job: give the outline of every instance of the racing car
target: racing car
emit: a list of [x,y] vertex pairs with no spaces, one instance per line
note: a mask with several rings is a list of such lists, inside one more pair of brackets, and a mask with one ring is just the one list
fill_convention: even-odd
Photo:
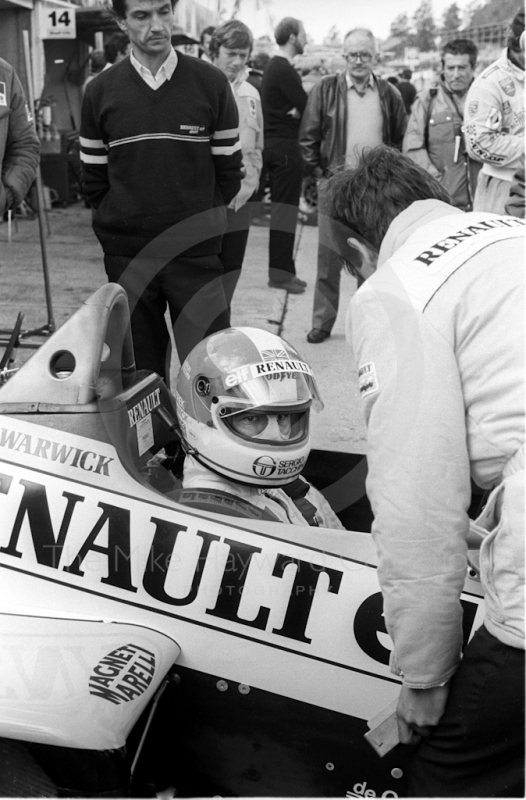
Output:
[[[409,748],[399,745],[381,757],[364,736],[398,696],[401,683],[389,670],[391,643],[382,617],[382,598],[376,574],[376,553],[370,532],[371,515],[364,489],[365,457],[314,451],[303,474],[332,500],[337,498],[345,531],[289,525],[237,516],[234,510],[210,504],[181,504],[181,454],[173,395],[157,374],[135,369],[126,293],[113,283],[99,289],[0,389],[0,727],[0,796],[252,796],[403,797]],[[466,642],[483,619],[480,583],[467,573],[462,599]]]

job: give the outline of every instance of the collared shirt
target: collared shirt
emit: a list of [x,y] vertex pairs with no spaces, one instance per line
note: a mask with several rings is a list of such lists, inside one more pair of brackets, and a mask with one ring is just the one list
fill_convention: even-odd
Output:
[[353,89],[359,94],[363,95],[368,88],[372,89],[373,91],[377,91],[375,82],[372,73],[370,73],[369,77],[365,84],[363,85],[363,89],[360,89],[356,86],[348,72],[346,70],[345,75],[347,86],[348,91]]
[[141,64],[134,55],[133,50],[130,53],[130,61],[139,74],[151,89],[156,90],[172,77],[178,62],[177,55],[173,47],[171,47],[170,52],[165,61],[154,76],[150,69]]

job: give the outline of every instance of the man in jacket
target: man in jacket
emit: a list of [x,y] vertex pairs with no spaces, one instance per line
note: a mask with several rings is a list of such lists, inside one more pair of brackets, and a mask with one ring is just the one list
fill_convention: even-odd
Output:
[[35,178],[39,160],[40,145],[20,80],[12,66],[0,58],[0,219],[4,212],[16,208],[22,201]]
[[442,70],[439,85],[421,92],[414,103],[404,139],[403,149],[412,159],[440,181],[449,194],[454,205],[467,211],[472,209],[477,176],[480,168],[480,162],[470,158],[466,150],[462,130],[466,94],[473,80],[478,52],[476,45],[468,39],[456,39],[447,43],[442,50]]
[[226,223],[225,208],[240,190],[242,157],[238,131],[238,112],[230,84],[223,73],[204,61],[175,51],[171,43],[174,14],[171,0],[113,0],[113,8],[119,27],[128,34],[131,44],[130,55],[88,84],[83,102],[80,140],[84,190],[94,210],[93,228],[103,248],[105,269],[109,280],[120,284],[126,289],[132,309],[131,322],[137,368],[152,370],[166,378],[170,351],[170,339],[164,314],[169,307],[176,346],[181,361],[198,341],[211,332],[228,327],[230,320],[222,283],[223,269],[218,256]]
[[270,186],[271,210],[269,245],[269,287],[284,289],[287,293],[299,294],[304,292],[306,283],[297,277],[294,259],[294,242],[304,165],[298,141],[300,121],[307,102],[307,95],[302,85],[301,79],[293,64],[294,56],[302,54],[306,41],[304,26],[301,21],[287,16],[275,28],[275,38],[280,50],[269,62],[264,72],[260,90],[264,119],[264,134],[265,138],[264,163]]
[[466,139],[468,151],[472,157],[481,161],[483,165],[478,177],[474,203],[474,210],[504,213],[513,175],[520,165],[524,150],[525,112],[524,105],[524,45],[520,42],[524,34],[524,11],[522,8],[514,18],[507,48],[497,60],[483,71],[470,88],[466,103]]
[[222,239],[221,251],[219,255],[224,271],[223,283],[228,306],[230,308],[235,288],[239,279],[249,234],[250,218],[250,201],[258,188],[262,166],[263,136],[263,118],[259,91],[247,81],[248,73],[247,65],[253,43],[253,37],[249,28],[240,20],[229,20],[214,31],[210,43],[209,51],[213,65],[223,71],[230,83],[237,105],[239,116],[239,131],[245,175],[239,191],[227,208],[227,230]]
[[[329,210],[346,260],[366,282],[351,301],[346,328],[356,360],[367,426],[368,492],[374,515],[372,533],[377,547],[386,626],[394,644],[390,670],[403,681],[397,712],[401,742],[412,743],[423,737],[410,775],[411,796],[495,797],[524,796],[524,450],[525,419],[524,364],[524,220],[481,212],[465,213],[451,206],[446,192],[432,176],[397,151],[381,147],[363,155],[359,166],[334,177],[329,183]],[[467,572],[468,547],[480,546],[480,575],[485,601],[485,618],[461,657],[463,613],[460,598]],[[470,478],[490,493],[481,516],[469,524]]]
[[332,248],[325,216],[325,189],[326,179],[332,170],[345,164],[352,166],[357,163],[363,149],[383,143],[401,149],[407,122],[407,116],[401,95],[393,85],[375,76],[373,70],[376,60],[376,42],[370,30],[356,29],[346,35],[344,41],[344,56],[347,62],[347,71],[323,78],[311,91],[300,131],[300,142],[305,160],[318,180],[318,220],[319,236],[317,274],[313,311],[313,327],[306,339],[311,343],[321,343],[329,337],[338,313],[341,270],[340,259]]

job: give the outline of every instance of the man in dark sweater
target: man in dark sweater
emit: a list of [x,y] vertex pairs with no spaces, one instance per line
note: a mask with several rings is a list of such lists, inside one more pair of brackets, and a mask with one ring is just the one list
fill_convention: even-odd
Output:
[[304,292],[306,283],[297,278],[294,261],[294,239],[303,174],[303,160],[298,141],[300,122],[307,100],[307,95],[302,86],[301,78],[292,63],[294,56],[302,53],[307,39],[303,25],[299,20],[290,17],[282,20],[275,29],[275,36],[280,52],[271,59],[265,70],[260,90],[264,117],[264,164],[269,177],[272,202],[269,245],[269,286],[284,289],[288,292],[298,294]]
[[83,103],[80,139],[84,190],[94,210],[93,227],[103,249],[107,279],[120,283],[127,291],[132,312],[132,331],[137,367],[168,376],[170,339],[164,315],[168,305],[180,361],[204,337],[231,324],[222,286],[222,267],[218,255],[226,221],[225,208],[240,189],[242,160],[238,134],[238,111],[228,80],[219,70],[200,60],[175,52],[171,44],[174,5],[168,0],[112,0],[118,26],[130,36],[131,55],[104,72],[87,87]]

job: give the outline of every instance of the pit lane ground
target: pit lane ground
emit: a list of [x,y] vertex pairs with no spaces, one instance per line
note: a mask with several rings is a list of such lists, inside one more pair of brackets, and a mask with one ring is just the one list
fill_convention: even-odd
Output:
[[[356,288],[355,280],[343,272],[340,311],[332,336],[321,345],[308,344],[305,337],[311,326],[312,305],[316,272],[317,227],[312,225],[298,226],[299,243],[296,260],[298,276],[309,282],[305,294],[288,296],[284,290],[268,288],[268,227],[251,227],[243,270],[234,296],[231,324],[261,327],[281,335],[295,345],[314,371],[325,407],[322,414],[312,414],[313,447],[317,449],[359,453],[365,452],[365,430],[357,387],[356,366],[350,349],[345,341],[344,326],[346,308]],[[46,212],[49,231],[46,237],[46,245],[54,320],[57,328],[101,285],[106,282],[101,249],[91,229],[91,213],[81,201],[65,208],[56,208]],[[13,224],[9,243],[7,223],[0,223],[0,329],[11,330],[20,310],[24,313],[23,328],[27,330],[45,325],[47,318],[38,223],[36,219],[20,218]],[[22,364],[35,350],[20,347],[16,363]],[[171,370],[172,388],[179,364],[174,353]]]

